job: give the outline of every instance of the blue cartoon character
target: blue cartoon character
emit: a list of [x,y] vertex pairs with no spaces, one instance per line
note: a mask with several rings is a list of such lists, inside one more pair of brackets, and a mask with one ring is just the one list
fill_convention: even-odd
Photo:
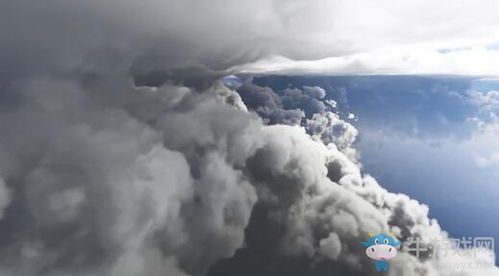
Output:
[[369,233],[370,239],[366,242],[362,242],[362,245],[367,246],[366,253],[368,257],[375,260],[376,271],[382,271],[380,270],[388,271],[389,267],[389,263],[386,261],[396,256],[397,252],[396,248],[401,244],[392,237],[396,236],[391,232],[390,235],[380,234],[376,234],[376,235]]

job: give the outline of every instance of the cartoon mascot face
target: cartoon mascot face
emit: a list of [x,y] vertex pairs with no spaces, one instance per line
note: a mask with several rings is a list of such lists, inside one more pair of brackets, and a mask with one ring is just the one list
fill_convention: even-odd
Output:
[[367,242],[362,242],[362,245],[366,246],[366,255],[370,258],[376,260],[376,270],[388,270],[388,264],[386,261],[396,256],[397,252],[397,248],[396,247],[400,245],[400,242],[394,239],[394,234],[390,232],[390,235],[380,234],[373,235],[369,233],[370,238]]

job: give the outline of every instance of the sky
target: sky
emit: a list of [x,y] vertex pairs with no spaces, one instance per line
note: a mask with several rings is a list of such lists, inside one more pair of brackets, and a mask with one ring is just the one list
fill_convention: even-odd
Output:
[[[492,250],[473,251],[450,244],[449,234],[486,234],[498,227],[476,215],[486,209],[491,217],[498,209],[489,204],[498,196],[491,179],[495,179],[499,159],[496,79],[498,73],[499,2],[492,0],[429,1],[363,0],[254,0],[250,1],[136,0],[6,0],[0,2],[0,275],[27,276],[274,276],[379,275],[361,243],[373,233],[390,233],[404,244],[417,237],[425,247],[438,240],[457,253],[450,256],[417,255],[403,244],[385,274],[398,276],[499,275]],[[468,219],[467,226],[455,217]]]

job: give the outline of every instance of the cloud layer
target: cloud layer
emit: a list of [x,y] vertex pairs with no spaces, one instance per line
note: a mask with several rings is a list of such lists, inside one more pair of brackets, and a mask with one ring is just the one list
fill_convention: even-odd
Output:
[[[27,0],[9,1],[1,3],[1,27],[0,60],[4,67],[2,74],[5,78],[14,74],[37,71],[102,73],[115,70],[118,65],[130,71],[143,82],[158,84],[172,77],[181,80],[204,79],[228,69],[240,71],[260,71],[351,73],[380,73],[497,74],[493,60],[497,60],[496,38],[499,33],[499,22],[494,12],[499,6],[494,0],[468,1],[441,1],[437,3],[423,0],[401,3],[391,0],[373,1],[318,1],[312,5],[302,1],[241,1],[234,3],[216,0],[205,4],[194,1],[161,0],[131,1],[72,1],[51,0],[40,3]],[[242,65],[273,56],[285,57],[284,61],[273,60],[262,65]],[[319,62],[300,61],[296,63],[289,60],[314,60],[330,58]]]

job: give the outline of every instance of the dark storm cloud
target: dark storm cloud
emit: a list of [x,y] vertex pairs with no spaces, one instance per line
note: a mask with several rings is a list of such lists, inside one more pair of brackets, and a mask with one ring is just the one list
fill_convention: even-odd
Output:
[[[232,256],[234,250],[243,244],[245,227],[256,199],[255,189],[238,168],[255,149],[259,141],[248,137],[259,133],[259,121],[254,117],[223,104],[210,92],[201,94],[184,87],[167,87],[156,89],[132,89],[128,81],[108,80],[104,83],[94,83],[86,90],[72,82],[49,80],[26,81],[15,89],[25,97],[25,103],[14,112],[4,114],[0,121],[3,158],[0,171],[12,193],[12,209],[8,208],[1,226],[5,235],[2,245],[2,270],[9,275],[163,275],[171,270],[198,276],[219,258]],[[108,102],[117,92],[121,100]],[[230,121],[219,120],[229,116]],[[28,128],[30,135],[24,134]]]
[[259,86],[251,83],[251,78],[240,87],[237,90],[242,99],[247,106],[255,111],[263,118],[269,120],[269,123],[274,124],[280,123],[290,125],[299,124],[303,117],[310,118],[317,113],[321,114],[331,110],[335,106],[322,100],[326,94],[325,90],[317,86],[305,86],[301,88],[288,88],[275,91],[268,87]]
[[[207,86],[208,81],[224,75],[231,67],[254,61],[271,54],[280,54],[300,58],[313,58],[318,56],[307,52],[305,44],[307,31],[295,23],[291,24],[289,18],[298,18],[316,26],[322,22],[321,17],[304,16],[299,7],[306,7],[305,3],[285,1],[258,1],[229,2],[221,0],[207,2],[168,0],[147,0],[139,2],[130,0],[86,1],[80,0],[68,2],[61,0],[36,1],[24,0],[7,0],[0,3],[0,43],[1,83],[7,82],[11,77],[38,73],[49,74],[105,74],[119,70],[136,76],[139,84],[157,85],[170,81]],[[327,47],[328,51],[321,51],[320,57],[345,51],[335,47]],[[257,18],[250,10],[266,10]],[[313,12],[322,10],[312,6]]]
[[[82,74],[105,74],[111,71],[122,70],[138,77],[139,83],[155,84],[162,83],[169,79],[177,81],[195,81],[222,76],[224,71],[234,65],[254,60],[267,52],[267,46],[263,45],[259,48],[243,46],[255,38],[240,33],[238,29],[243,26],[253,30],[257,28],[248,18],[238,17],[231,13],[220,16],[219,10],[221,6],[231,7],[226,3],[196,3],[194,7],[183,1],[167,1],[147,0],[140,3],[133,1],[71,1],[52,0],[41,2],[25,0],[15,1],[6,0],[0,4],[0,61],[2,65],[2,75],[10,77],[35,73]],[[224,24],[228,20],[236,21],[236,25]]]
[[[250,10],[270,5],[265,1],[255,2],[133,1],[7,1],[0,2],[0,60],[2,104],[0,110],[0,207],[3,215],[0,221],[0,274],[30,276],[38,275],[183,276],[205,275],[213,265],[223,273],[240,273],[262,251],[272,262],[260,268],[276,269],[275,276],[292,269],[298,259],[300,271],[312,275],[341,271],[355,275],[369,275],[374,273],[359,243],[370,232],[391,231],[423,235],[427,238],[445,236],[436,223],[427,219],[427,208],[404,196],[387,193],[370,177],[362,174],[356,161],[349,155],[351,131],[329,131],[327,127],[314,127],[318,133],[331,133],[339,137],[327,146],[296,126],[266,126],[256,114],[249,112],[237,94],[213,80],[235,65],[251,61],[271,51],[298,52],[289,39],[267,44],[268,37],[278,34],[283,22],[297,13],[290,9],[272,10],[255,24]],[[325,114],[324,91],[316,87],[285,90],[280,101],[268,91],[259,91],[255,105],[283,111],[305,103],[304,112],[312,121],[314,113]],[[439,273],[433,263],[420,261],[404,251],[393,265],[397,275],[423,275],[426,271]],[[332,116],[326,125],[344,125],[339,117]],[[225,258],[229,268],[217,262]],[[220,13],[221,7],[234,13]]]
[[245,104],[260,115],[267,122],[271,124],[279,124],[296,125],[300,123],[305,114],[301,109],[297,108],[291,109],[293,108],[284,109],[281,97],[269,88],[256,86],[248,83],[241,86],[238,90],[238,92]]
[[309,86],[305,85],[301,89],[297,88],[287,88],[275,91],[268,87],[264,87],[253,84],[249,80],[244,83],[237,91],[248,108],[254,111],[263,118],[265,123],[272,124],[303,125],[310,135],[320,141],[322,141],[326,144],[333,143],[342,149],[349,147],[353,144],[358,134],[356,129],[349,123],[341,119],[339,115],[336,101],[332,100],[326,100],[326,91],[322,88],[318,86]]

